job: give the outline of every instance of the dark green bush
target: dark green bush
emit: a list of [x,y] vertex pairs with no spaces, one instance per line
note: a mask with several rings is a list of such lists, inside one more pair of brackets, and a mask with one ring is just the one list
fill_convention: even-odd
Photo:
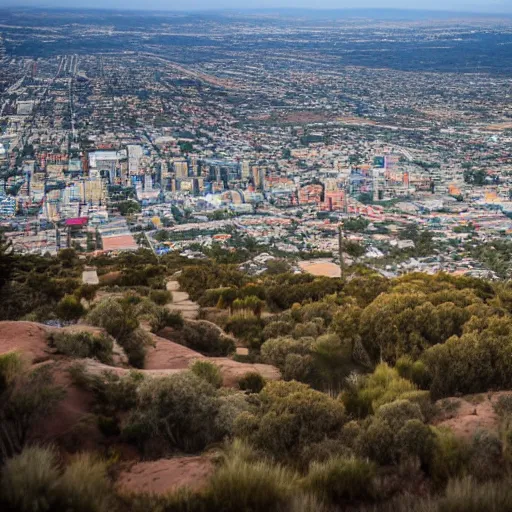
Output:
[[157,309],[154,315],[150,316],[150,324],[152,332],[157,333],[166,327],[170,327],[174,329],[181,329],[184,325],[184,320],[180,311],[171,311],[164,307]]
[[92,325],[104,328],[108,333],[119,341],[125,336],[133,331],[138,327],[139,323],[136,317],[133,307],[125,302],[123,303],[113,298],[106,298],[100,302],[91,310],[87,316],[87,322]]
[[376,496],[376,492],[374,484],[376,469],[374,464],[364,460],[353,458],[336,457],[323,462],[313,462],[305,479],[304,485],[307,490],[318,495],[327,501],[339,504],[344,502],[363,501],[373,500]]
[[209,383],[215,388],[220,388],[223,382],[223,378],[221,373],[219,367],[209,361],[200,360],[196,360],[191,364],[189,368],[192,373],[203,379]]
[[207,321],[200,320],[198,321],[186,321],[175,341],[177,341],[194,350],[199,352],[204,355],[217,357],[226,356],[235,351],[235,345],[233,339],[225,335],[219,327]]
[[119,344],[122,346],[126,354],[131,365],[137,368],[143,368],[147,351],[147,347],[152,345],[153,343],[151,336],[145,331],[139,328],[138,328],[118,339]]
[[53,334],[51,342],[55,347],[59,353],[73,357],[80,358],[96,358],[100,361],[106,364],[112,363],[112,355],[113,343],[111,338],[107,335],[99,333],[92,333],[87,331],[75,332],[60,331]]
[[258,393],[262,390],[265,385],[265,380],[260,373],[256,372],[248,372],[240,378],[238,382],[238,386],[241,390],[246,391],[250,393]]
[[226,331],[232,334],[237,338],[245,342],[252,347],[257,348],[261,345],[263,328],[264,324],[263,320],[253,313],[239,312],[229,317],[225,327]]
[[296,463],[303,448],[308,445],[329,438],[337,437],[346,420],[344,406],[340,401],[331,398],[323,393],[312,390],[309,386],[296,382],[268,382],[260,394],[261,404],[260,410],[254,414],[240,414],[235,423],[235,433],[258,449],[270,454],[277,459],[292,461]]
[[117,436],[121,433],[120,429],[119,422],[116,417],[111,417],[100,415],[97,420],[99,430],[101,431],[104,436],[108,437]]
[[151,300],[157,304],[162,306],[172,301],[172,293],[166,290],[152,289],[149,294],[149,299]]
[[137,396],[137,404],[129,419],[124,433],[143,446],[146,441],[151,438],[161,438],[164,442],[162,448],[176,448],[189,452],[193,452],[202,449],[211,442],[218,440],[214,420],[220,405],[215,388],[203,379],[189,372],[144,381],[140,387]]
[[138,389],[144,379],[143,373],[132,371],[126,375],[121,376],[114,372],[110,371],[105,371],[98,374],[87,373],[83,365],[78,363],[69,368],[69,373],[74,384],[93,393],[96,399],[96,403],[99,410],[102,415],[110,417],[121,411],[127,411],[135,407],[137,400]]
[[277,321],[271,322],[266,325],[263,330],[263,336],[264,340],[286,336],[290,335],[295,325],[291,322],[279,320]]
[[79,298],[73,295],[66,295],[58,302],[56,309],[56,313],[59,318],[64,321],[68,322],[77,320],[85,314],[85,309],[82,305]]

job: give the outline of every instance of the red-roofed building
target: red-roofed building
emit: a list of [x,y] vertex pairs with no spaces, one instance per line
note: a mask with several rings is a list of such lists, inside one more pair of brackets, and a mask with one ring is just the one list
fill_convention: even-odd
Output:
[[75,227],[83,227],[87,225],[88,221],[88,217],[79,217],[75,218],[72,218],[66,219],[65,224],[66,226]]

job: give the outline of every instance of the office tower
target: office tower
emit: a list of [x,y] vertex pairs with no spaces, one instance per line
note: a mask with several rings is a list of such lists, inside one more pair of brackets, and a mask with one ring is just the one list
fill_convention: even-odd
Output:
[[188,163],[185,159],[181,159],[179,160],[175,160],[174,163],[175,175],[176,179],[180,179],[187,178],[188,176]]
[[3,37],[0,33],[0,65],[5,64],[7,63],[8,59],[4,41]]
[[251,175],[251,166],[249,161],[247,160],[243,160],[242,162],[241,171],[241,175],[242,179],[249,179]]

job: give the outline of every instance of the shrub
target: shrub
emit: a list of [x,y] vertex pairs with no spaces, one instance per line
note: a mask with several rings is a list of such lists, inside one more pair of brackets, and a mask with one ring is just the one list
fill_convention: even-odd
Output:
[[59,472],[57,458],[53,449],[34,446],[25,449],[22,453],[8,460],[2,469],[0,483],[1,489],[0,500],[7,509],[22,512],[31,512],[41,510],[65,510],[75,512],[106,512],[111,510],[114,502],[112,489],[106,474],[106,465],[86,454],[78,455],[65,469],[63,473]]
[[63,510],[71,510],[74,512],[106,512],[111,510],[114,503],[113,492],[107,476],[107,469],[106,464],[96,459],[91,454],[79,454],[65,470],[58,482],[58,496]]
[[242,511],[263,512],[276,512],[281,511],[292,495],[297,482],[297,476],[292,472],[279,465],[273,465],[265,461],[257,461],[253,462],[247,461],[240,457],[231,457],[212,477],[208,491],[208,497],[211,504],[210,510],[221,510],[225,512],[238,512]]
[[291,322],[279,320],[277,321],[271,322],[264,327],[263,332],[263,336],[264,340],[268,340],[274,338],[285,336],[288,336],[293,330],[294,326],[295,325]]
[[134,440],[143,445],[148,438],[155,436],[164,439],[171,447],[193,452],[201,449],[216,439],[215,432],[214,420],[219,408],[219,401],[214,388],[209,383],[190,372],[187,372],[144,381],[139,389],[136,407],[129,419],[125,433]]
[[399,430],[396,437],[396,443],[402,459],[406,459],[412,457],[417,457],[423,467],[427,467],[431,460],[434,447],[434,435],[430,428],[421,421],[417,419],[412,419],[407,421]]
[[223,382],[223,378],[221,373],[219,367],[212,363],[208,361],[200,360],[196,360],[189,367],[190,371],[199,377],[203,379],[209,383],[215,388],[220,388]]
[[163,495],[140,493],[119,496],[125,505],[125,510],[130,510],[130,512],[209,512],[207,508],[208,504],[203,493],[195,492],[187,488],[181,488],[173,492]]
[[358,451],[368,457],[380,464],[386,465],[394,461],[394,453],[396,448],[394,442],[394,433],[387,422],[376,418],[364,432],[363,431],[358,441]]
[[316,318],[322,318],[327,326],[332,322],[334,314],[337,308],[336,305],[328,302],[314,302],[303,306],[300,311],[302,322],[308,322],[313,320]]
[[282,369],[282,375],[285,380],[295,380],[301,382],[312,384],[315,380],[316,372],[315,362],[313,356],[309,355],[302,355],[294,353],[291,353],[286,356],[284,366]]
[[293,333],[293,337],[296,339],[307,337],[311,337],[315,338],[321,335],[325,330],[319,323],[311,321],[310,322],[297,324],[294,328]]
[[479,483],[469,476],[464,478],[450,480],[445,491],[441,496],[427,497],[422,499],[414,495],[404,494],[379,507],[365,510],[377,512],[503,512],[512,510],[512,495],[511,486],[508,480],[496,482]]
[[120,301],[110,298],[102,300],[88,315],[87,318],[88,323],[105,329],[109,334],[115,338],[124,349],[130,364],[138,368],[142,368],[145,361],[146,347],[152,343],[150,335],[138,328],[139,324],[136,314],[136,310],[129,300],[124,299]]
[[[445,343],[431,347],[424,353],[422,358],[432,376],[431,392],[434,397],[452,396],[458,392],[463,394],[485,392],[490,389],[509,389],[512,385],[512,368],[509,362],[512,356],[512,346],[510,342],[510,337],[507,333],[495,332],[490,328],[481,332],[476,331],[464,334],[459,337],[453,336]],[[475,365],[476,360],[479,364]]]
[[469,468],[473,476],[477,479],[481,481],[500,477],[503,473],[502,468],[504,464],[503,449],[501,440],[493,433],[485,430],[478,430],[473,437],[471,448],[471,456]]
[[260,346],[262,339],[263,321],[256,315],[251,312],[250,313],[244,312],[239,312],[229,317],[226,323],[225,330],[236,337],[257,348]]
[[220,328],[210,322],[201,320],[197,321],[186,321],[180,333],[180,337],[175,338],[186,346],[205,355],[216,357],[226,356],[235,351],[235,345],[233,340],[224,334]]
[[12,351],[0,355],[0,393],[6,390],[15,380],[21,373],[23,369],[23,364],[21,356],[18,352]]
[[440,499],[438,503],[438,508],[439,512],[501,512],[512,510],[512,488],[509,482],[488,482],[484,484],[479,484],[471,477],[464,478],[450,481],[447,486],[445,496]]
[[80,301],[80,299],[73,295],[65,295],[58,303],[55,311],[57,315],[61,320],[69,322],[77,320],[85,314],[85,310]]
[[370,462],[355,458],[336,457],[330,459],[325,462],[313,462],[303,484],[306,489],[333,503],[338,503],[346,501],[363,500],[367,500],[375,498],[375,489],[374,485],[375,469],[375,465]]
[[399,376],[397,370],[389,367],[386,363],[382,363],[377,366],[372,374],[365,378],[361,378],[351,379],[347,388],[342,395],[342,399],[346,406],[349,413],[362,417],[370,414],[381,406],[406,396],[410,393],[418,391],[417,387],[410,381]]
[[303,449],[300,457],[301,469],[306,469],[310,466],[312,462],[325,462],[335,457],[342,457],[349,458],[353,456],[353,452],[342,439],[328,439],[328,438],[321,441],[307,445]]
[[494,410],[501,416],[508,416],[512,415],[512,394],[499,395],[494,405]]
[[342,340],[335,334],[330,333],[318,337],[312,347],[312,351],[316,368],[318,372],[323,389],[328,389],[338,393],[343,385],[345,378],[349,373],[353,366],[352,359],[352,344]]
[[432,402],[430,392],[425,390],[420,390],[416,391],[411,391],[400,394],[400,399],[409,401],[418,405],[425,421],[429,421],[436,414],[437,408],[436,404]]
[[39,510],[46,510],[52,503],[59,475],[57,467],[57,458],[54,450],[50,448],[44,448],[34,446],[24,449],[22,453],[8,460],[1,471],[0,486],[0,501],[8,508],[22,512],[31,512]]
[[98,374],[93,374],[87,373],[82,364],[75,364],[68,369],[73,383],[79,387],[86,389],[94,394],[98,408],[103,415],[110,416],[119,411],[127,411],[136,406],[138,389],[143,381],[144,377],[140,372],[132,371],[127,375],[120,376],[112,371],[105,371]]
[[409,420],[415,419],[418,420],[423,421],[423,416],[418,405],[410,402],[407,400],[398,400],[381,406],[376,413],[376,418],[386,421],[393,431],[396,432]]
[[214,422],[215,428],[218,438],[223,438],[227,436],[232,437],[234,434],[236,420],[240,414],[254,410],[254,405],[250,403],[245,394],[231,391],[223,390],[223,391],[219,398],[219,402],[218,411]]
[[135,289],[131,289],[123,294],[122,298],[117,299],[120,304],[124,307],[134,306],[134,307],[138,305],[145,300]]
[[155,303],[162,306],[172,301],[172,296],[171,292],[166,290],[152,289],[149,294],[149,299]]
[[157,315],[163,309],[154,302],[148,298],[144,298],[134,306],[134,313],[138,319],[150,320]]
[[114,417],[100,415],[97,419],[98,428],[104,436],[108,437],[117,436],[121,433],[119,425],[119,421]]
[[331,508],[326,505],[319,500],[315,495],[309,494],[300,493],[294,495],[291,500],[287,508],[287,512],[332,512]]
[[156,309],[148,316],[152,332],[157,333],[166,327],[170,327],[174,329],[180,329],[184,326],[184,321],[181,312],[177,311],[172,311],[165,307],[156,306]]
[[235,424],[235,432],[257,448],[269,453],[276,458],[297,460],[304,446],[317,442],[329,437],[336,437],[345,422],[345,413],[343,405],[339,402],[320,392],[313,390],[306,385],[296,382],[279,382],[268,382],[260,394],[262,404],[258,416],[245,414],[240,415]]
[[118,340],[120,345],[122,346],[126,354],[131,365],[137,368],[143,368],[144,366],[145,358],[148,346],[152,345],[153,342],[151,336],[145,331],[139,328],[125,335]]
[[64,392],[62,388],[55,386],[51,372],[52,364],[43,365],[27,373],[23,373],[23,368],[16,354],[9,353],[0,357],[0,366],[2,370],[2,383],[3,387],[0,392],[0,463],[5,459],[21,452],[37,419],[51,413],[52,409],[63,396]]
[[433,428],[432,430],[435,436],[433,450],[429,468],[429,472],[435,485],[444,485],[449,479],[461,476],[466,470],[470,455],[469,447],[463,440],[459,438],[449,429]]
[[238,386],[241,390],[246,391],[250,393],[258,393],[262,390],[265,385],[265,380],[260,373],[256,372],[248,372],[240,378],[238,382]]
[[206,290],[199,300],[199,304],[203,307],[217,307],[221,309],[230,307],[233,302],[238,296],[238,288],[217,288],[215,289],[210,289]]
[[297,340],[287,337],[285,338],[276,338],[268,340],[261,346],[261,355],[264,361],[268,363],[276,366],[282,370],[284,370],[286,359],[289,354],[309,355],[314,341],[312,338],[306,338],[301,340]]
[[135,330],[139,324],[133,309],[129,304],[122,304],[118,301],[112,298],[106,298],[94,307],[87,316],[86,321],[92,325],[104,328],[108,333],[119,341],[125,336]]
[[75,295],[76,293],[77,297],[82,298],[88,302],[89,303],[95,298],[98,288],[99,287],[95,285],[83,284],[76,290]]
[[260,317],[265,305],[264,301],[255,296],[248,295],[243,298],[239,298],[234,301],[232,305],[233,310],[243,310],[252,312],[255,316]]
[[426,367],[422,361],[418,361],[414,362],[409,356],[403,356],[397,360],[395,368],[400,376],[414,382],[419,387],[424,389],[428,387],[430,383],[430,376]]
[[55,333],[52,337],[52,342],[59,353],[73,357],[80,358],[96,358],[100,361],[107,364],[112,363],[112,355],[113,343],[111,338],[101,333],[97,334],[85,331],[79,332],[70,332],[63,331]]

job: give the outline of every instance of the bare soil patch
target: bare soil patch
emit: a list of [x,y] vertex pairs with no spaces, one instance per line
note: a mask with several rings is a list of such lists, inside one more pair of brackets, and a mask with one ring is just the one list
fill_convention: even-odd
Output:
[[208,457],[201,456],[193,457],[180,457],[169,459],[164,459],[148,462],[140,462],[135,464],[128,469],[120,473],[117,484],[120,489],[127,492],[165,494],[180,488],[186,488],[197,490],[205,486],[214,469],[212,462]]

